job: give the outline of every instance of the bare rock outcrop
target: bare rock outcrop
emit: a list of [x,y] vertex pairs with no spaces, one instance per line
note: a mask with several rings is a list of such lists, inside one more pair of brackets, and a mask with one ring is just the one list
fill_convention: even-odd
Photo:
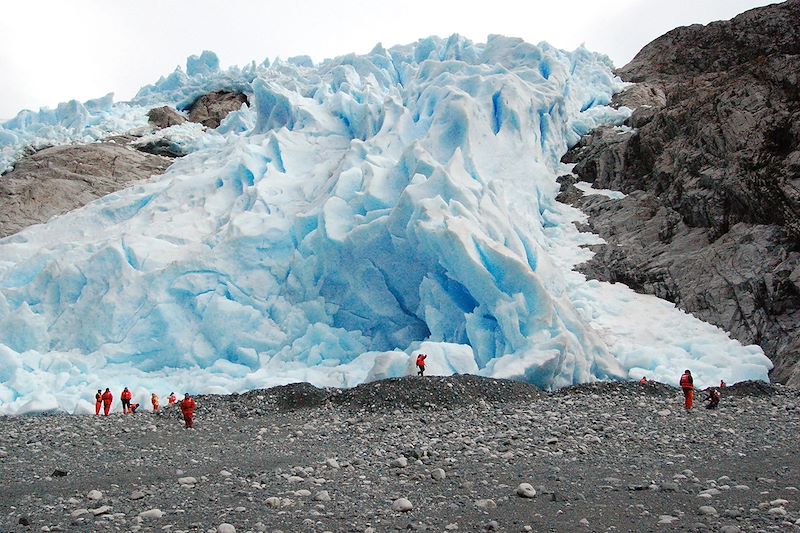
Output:
[[200,97],[191,104],[188,109],[189,121],[200,123],[209,128],[217,128],[224,119],[229,113],[240,109],[242,104],[249,103],[246,95],[238,92],[216,91]]
[[678,28],[648,44],[629,64],[617,71],[625,80],[639,83],[616,97],[615,104],[635,108],[628,133],[602,127],[583,139],[563,160],[575,163],[574,174],[600,188],[612,188],[629,194],[620,201],[592,195],[576,199],[568,179],[563,181],[563,199],[573,200],[590,215],[589,226],[607,240],[610,245],[597,247],[595,257],[580,268],[590,276],[605,280],[624,282],[636,290],[664,297],[699,317],[725,329],[742,342],[759,344],[775,364],[773,380],[800,386],[800,138],[800,0],[791,1],[749,11],[729,21]]
[[161,129],[185,123],[187,119],[176,111],[174,108],[167,106],[160,107],[151,109],[148,113],[148,121],[155,127]]
[[12,171],[0,177],[0,238],[8,236],[28,226],[45,222],[51,218],[82,206],[105,195],[123,188],[136,181],[162,174],[174,160],[168,158],[144,153],[126,145],[122,142],[104,142],[85,145],[73,145],[50,147],[20,159]]

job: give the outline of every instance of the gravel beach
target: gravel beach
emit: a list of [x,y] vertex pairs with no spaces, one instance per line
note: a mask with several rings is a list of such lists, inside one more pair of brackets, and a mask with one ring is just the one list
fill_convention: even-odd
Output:
[[433,531],[800,531],[799,390],[759,383],[743,383],[724,389],[719,410],[706,410],[700,401],[690,413],[683,410],[680,390],[660,384],[612,383],[584,385],[547,393],[521,383],[462,375],[447,377],[407,377],[376,382],[345,390],[319,389],[304,383],[228,396],[198,396],[194,430],[184,430],[178,410],[122,416],[118,402],[109,418],[58,414],[0,418],[0,531],[85,531],[330,532]]

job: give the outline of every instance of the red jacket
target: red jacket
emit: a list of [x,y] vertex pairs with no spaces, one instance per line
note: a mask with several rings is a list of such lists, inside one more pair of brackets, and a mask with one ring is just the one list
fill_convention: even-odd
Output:
[[103,394],[99,392],[95,394],[96,402],[97,403],[101,403],[103,396]]
[[681,377],[679,382],[682,389],[693,389],[693,379],[691,375],[691,374],[684,373]]
[[425,360],[427,356],[426,354],[419,354],[417,357],[416,362],[416,366],[420,367],[424,367],[425,365]]
[[121,400],[131,400],[132,396],[132,393],[128,390],[123,390],[123,391],[121,394]]
[[103,403],[107,404],[111,404],[113,399],[113,395],[110,391],[106,390],[102,395],[102,399]]
[[186,398],[180,402],[180,408],[184,416],[192,416],[196,406],[194,399],[190,397]]

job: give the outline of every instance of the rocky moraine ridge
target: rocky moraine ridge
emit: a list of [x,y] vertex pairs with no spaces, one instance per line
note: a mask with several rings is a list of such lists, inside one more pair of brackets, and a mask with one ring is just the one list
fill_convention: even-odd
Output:
[[[616,96],[615,103],[636,109],[624,128],[600,128],[586,137],[563,158],[564,162],[575,163],[574,175],[562,177],[562,201],[572,202],[589,215],[588,229],[601,235],[609,244],[596,247],[596,256],[579,268],[590,277],[629,285],[633,289],[672,301],[685,310],[728,331],[743,344],[759,344],[776,365],[770,377],[777,382],[800,386],[800,135],[800,0],[791,1],[748,11],[729,21],[678,28],[651,42],[617,74],[635,85]],[[596,195],[584,196],[571,185],[577,180],[593,183],[594,188],[619,190],[628,195],[617,201]]]
[[799,390],[776,385],[741,383],[725,389],[719,409],[684,412],[680,390],[662,384],[614,383],[584,385],[546,393],[522,383],[463,375],[447,377],[408,377],[369,383],[348,390],[318,389],[304,383],[236,395],[199,397],[194,430],[184,430],[177,411],[121,416],[118,404],[110,417],[50,415],[0,418],[0,531],[171,531],[240,532],[527,531],[708,531],[731,533],[750,531],[800,531]]

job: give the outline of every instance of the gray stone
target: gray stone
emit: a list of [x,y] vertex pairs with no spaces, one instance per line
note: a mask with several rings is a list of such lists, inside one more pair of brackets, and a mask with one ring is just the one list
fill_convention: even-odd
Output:
[[532,498],[536,497],[536,491],[531,484],[527,483],[520,483],[516,490],[516,494],[521,497],[526,498]]
[[496,509],[498,504],[492,499],[480,499],[475,502],[476,506],[481,509],[486,511]]
[[445,479],[446,477],[446,472],[441,468],[437,468],[431,471],[431,477],[435,480],[440,481]]
[[392,460],[389,465],[394,468],[404,468],[408,466],[408,461],[406,457],[401,456]]
[[147,510],[139,513],[138,516],[145,519],[158,519],[164,516],[164,512],[157,508]]
[[329,491],[324,490],[320,491],[314,495],[313,499],[316,501],[327,502],[331,501],[331,497],[328,492]]
[[281,499],[273,496],[266,499],[265,502],[266,506],[272,508],[279,508],[281,505]]
[[402,497],[395,500],[392,504],[392,510],[398,512],[406,512],[410,511],[414,508],[411,503],[408,499]]

